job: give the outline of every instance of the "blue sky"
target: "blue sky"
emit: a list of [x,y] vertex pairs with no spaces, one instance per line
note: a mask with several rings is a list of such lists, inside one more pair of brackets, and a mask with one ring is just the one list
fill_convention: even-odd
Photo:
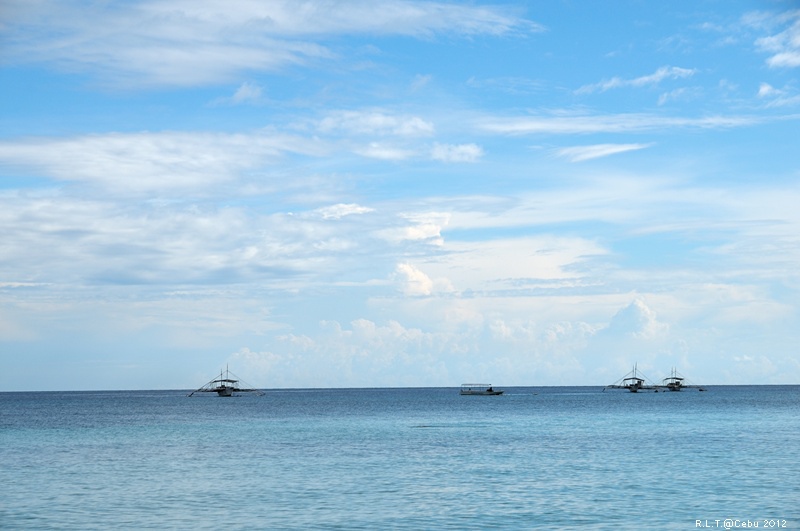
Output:
[[0,11],[0,349],[1,390],[197,388],[225,364],[254,386],[269,387],[455,386],[469,380],[501,385],[606,385],[637,364],[653,380],[675,368],[697,384],[800,383],[800,159],[797,148],[800,119],[800,6],[788,1],[597,2],[586,0],[539,2],[288,2],[181,0],[106,2],[11,0]]

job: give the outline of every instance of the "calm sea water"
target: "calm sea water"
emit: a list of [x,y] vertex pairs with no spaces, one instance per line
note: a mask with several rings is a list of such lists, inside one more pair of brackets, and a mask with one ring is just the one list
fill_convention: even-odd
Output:
[[500,397],[461,397],[456,389],[279,390],[227,399],[209,395],[187,398],[184,391],[119,392],[0,393],[0,529],[461,529],[478,528],[501,529],[687,529],[741,527],[749,520],[763,528],[800,528],[800,386],[711,387],[707,392],[654,393],[602,392],[600,388],[510,388]]

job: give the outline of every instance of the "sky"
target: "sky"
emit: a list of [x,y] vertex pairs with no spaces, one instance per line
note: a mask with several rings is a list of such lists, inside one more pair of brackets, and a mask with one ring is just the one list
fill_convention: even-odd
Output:
[[4,0],[0,13],[0,390],[194,389],[227,367],[250,385],[266,388],[457,386],[468,381],[504,386],[607,385],[637,366],[647,377],[658,381],[675,369],[696,384],[800,384],[800,3],[783,0],[697,0],[676,2],[567,0],[523,2],[168,0]]

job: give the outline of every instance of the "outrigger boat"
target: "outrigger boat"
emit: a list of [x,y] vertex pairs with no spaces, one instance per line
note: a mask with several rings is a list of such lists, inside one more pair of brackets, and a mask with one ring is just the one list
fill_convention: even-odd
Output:
[[460,395],[476,395],[491,396],[502,395],[504,391],[502,390],[494,390],[491,384],[461,384]]
[[244,388],[239,386],[240,380],[228,370],[227,365],[224,374],[221,370],[219,377],[212,380],[203,386],[192,392],[187,396],[191,397],[196,393],[205,393],[216,392],[221,397],[229,397],[234,396],[234,393],[254,393],[260,396],[264,394],[260,389],[251,388]]
[[634,365],[633,370],[624,377],[613,384],[604,387],[603,392],[607,389],[626,389],[632,393],[636,393],[640,391],[646,391],[650,390],[658,392],[659,386],[648,382],[645,376],[638,371],[637,365]]
[[663,387],[672,392],[677,392],[683,389],[695,388],[701,391],[705,391],[705,389],[699,386],[686,383],[686,379],[677,372],[675,368],[673,368],[670,376],[663,379]]
[[684,388],[684,378],[677,375],[675,368],[673,368],[670,376],[663,379],[663,383],[666,388],[670,391],[677,392]]

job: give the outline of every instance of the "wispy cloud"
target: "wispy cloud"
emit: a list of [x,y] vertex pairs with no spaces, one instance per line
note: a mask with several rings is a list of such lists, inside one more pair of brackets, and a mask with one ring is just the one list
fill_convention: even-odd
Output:
[[413,158],[418,155],[415,150],[396,145],[378,142],[370,142],[368,144],[356,147],[353,151],[359,155],[368,158],[389,161],[400,161]]
[[626,152],[644,149],[652,146],[652,144],[597,144],[593,145],[568,147],[557,149],[555,153],[559,157],[566,158],[572,162],[579,162],[588,160]]
[[363,214],[375,211],[374,209],[356,204],[352,203],[347,204],[341,203],[339,204],[333,205],[317,209],[317,212],[321,215],[323,219],[328,219],[337,220],[347,216]]
[[64,138],[38,138],[0,142],[0,163],[18,168],[22,173],[44,175],[53,179],[91,184],[111,190],[139,193],[150,191],[189,190],[202,193],[205,187],[234,179],[244,171],[255,168],[286,153],[322,153],[321,144],[311,139],[302,139],[288,135],[259,133],[241,134],[174,132],[156,133],[107,133]]
[[421,212],[401,214],[398,217],[400,221],[397,226],[384,228],[376,232],[379,237],[393,244],[398,244],[404,242],[425,242],[435,246],[441,246],[444,242],[441,232],[449,224],[450,214],[446,212]]
[[576,90],[576,94],[586,94],[596,92],[604,92],[608,90],[625,87],[639,87],[651,85],[657,85],[667,79],[680,79],[690,77],[696,73],[696,69],[689,69],[671,66],[665,66],[658,69],[652,74],[630,79],[626,79],[615,77],[594,84],[586,85]]
[[542,81],[533,79],[514,77],[486,78],[482,78],[470,77],[467,82],[467,86],[478,89],[486,89],[495,90],[515,95],[541,93],[544,89]]
[[778,89],[767,83],[761,83],[757,95],[758,97],[766,102],[766,107],[780,107],[791,106],[800,104],[800,94],[797,94],[793,89],[789,88]]
[[435,160],[446,162],[475,162],[483,156],[483,149],[479,146],[475,144],[461,144],[457,145],[441,144],[436,143],[431,150],[431,157]]
[[265,103],[265,99],[263,93],[263,89],[259,84],[248,82],[243,82],[236,90],[233,95],[224,97],[217,98],[210,103],[211,107],[222,106],[251,105],[260,105]]
[[564,113],[544,116],[500,117],[485,118],[477,122],[477,127],[488,132],[513,135],[528,134],[566,134],[639,132],[683,128],[722,129],[745,126],[760,122],[763,118],[752,116],[709,116],[697,118],[641,114],[576,115]]
[[776,34],[757,39],[755,44],[761,50],[770,54],[767,63],[772,68],[794,68],[800,66],[800,10],[792,10],[776,16],[771,21],[782,26],[789,25],[786,29]]
[[330,112],[326,117],[319,121],[317,127],[320,132],[325,133],[339,132],[354,135],[383,136],[406,136],[415,137],[432,135],[435,129],[433,124],[417,116],[400,115],[378,110],[343,110]]
[[78,1],[42,0],[37,2],[12,2],[1,14],[5,34],[4,53],[11,62],[54,62],[67,69],[89,71],[105,82],[130,86],[153,85],[192,86],[226,81],[247,70],[266,71],[325,58],[330,60],[338,55],[322,42],[327,36],[351,34],[429,36],[441,33],[460,35],[497,35],[541,30],[539,26],[498,7],[408,0],[391,0],[378,4],[366,1],[339,3],[311,0],[300,3],[288,1],[254,2],[243,0],[152,0],[135,3],[87,3]]

